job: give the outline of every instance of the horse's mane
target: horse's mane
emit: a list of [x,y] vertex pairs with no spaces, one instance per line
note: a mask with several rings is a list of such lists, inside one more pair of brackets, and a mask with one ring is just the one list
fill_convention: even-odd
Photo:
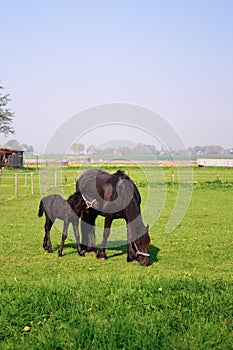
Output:
[[116,170],[118,171],[114,174],[121,178],[126,179],[131,181],[131,180],[128,175],[126,175],[124,171],[120,170]]
[[148,226],[147,228],[147,232],[144,232],[146,233],[142,235],[137,238],[136,241],[137,243],[142,245],[146,247],[148,247],[150,243],[150,237],[148,233]]
[[117,171],[114,175],[118,177],[118,179],[125,179],[129,181],[133,184],[134,188],[134,192],[135,198],[138,202],[140,206],[141,202],[141,197],[137,187],[135,184],[125,172],[121,170],[117,170]]

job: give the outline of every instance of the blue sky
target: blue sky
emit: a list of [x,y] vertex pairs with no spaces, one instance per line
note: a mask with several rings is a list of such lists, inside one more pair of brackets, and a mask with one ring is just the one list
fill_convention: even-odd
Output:
[[[1,2],[1,18],[0,25],[1,35],[0,80],[5,92],[11,95],[11,106],[16,115],[14,126],[17,134],[6,139],[0,136],[0,144],[14,137],[22,143],[32,144],[39,153],[43,150],[54,131],[71,116],[87,108],[97,105],[115,102],[130,103],[143,106],[156,111],[175,128],[187,147],[196,145],[217,144],[227,147],[233,147],[233,20],[233,2],[225,0],[221,1],[200,0],[194,1],[158,1],[154,0],[136,1],[71,1],[44,1],[10,0]],[[95,143],[92,138],[85,143]]]

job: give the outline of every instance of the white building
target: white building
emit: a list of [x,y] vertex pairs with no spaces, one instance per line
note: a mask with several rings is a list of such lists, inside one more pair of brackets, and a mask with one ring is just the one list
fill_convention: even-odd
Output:
[[233,159],[214,159],[208,158],[210,159],[204,158],[198,158],[197,161],[197,165],[200,166],[208,166],[225,167],[233,167]]

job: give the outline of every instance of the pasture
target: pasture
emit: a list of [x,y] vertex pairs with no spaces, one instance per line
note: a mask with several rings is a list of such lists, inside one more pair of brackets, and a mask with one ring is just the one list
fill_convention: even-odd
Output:
[[[44,219],[37,216],[40,198],[39,173],[33,170],[33,196],[31,192],[31,174],[18,169],[18,196],[15,197],[14,180],[15,170],[3,170],[0,186],[1,231],[1,282],[0,349],[36,349],[40,350],[87,349],[213,349],[232,349],[233,339],[233,224],[232,216],[233,190],[233,168],[193,168],[194,176],[191,202],[183,220],[173,232],[166,234],[166,227],[178,195],[177,168],[147,166],[147,172],[152,175],[149,186],[139,166],[120,166],[135,181],[142,196],[142,208],[145,204],[149,193],[154,191],[159,204],[151,202],[144,218],[145,225],[155,211],[156,222],[150,227],[151,245],[150,250],[152,264],[148,267],[143,267],[136,263],[126,263],[126,247],[120,244],[126,236],[120,221],[115,223],[116,229],[120,226],[122,231],[120,238],[113,233],[112,244],[107,251],[108,260],[99,262],[92,254],[82,258],[77,254],[72,234],[65,244],[62,258],[58,258],[57,253],[61,238],[61,233],[55,225],[51,232],[54,254],[44,253],[42,246],[44,231]],[[67,176],[61,187],[67,197],[75,191],[74,177],[76,169],[65,168],[61,171]],[[110,172],[116,171],[119,166],[108,166],[104,169]],[[170,176],[174,170],[174,183]],[[100,217],[99,226],[103,223]]]

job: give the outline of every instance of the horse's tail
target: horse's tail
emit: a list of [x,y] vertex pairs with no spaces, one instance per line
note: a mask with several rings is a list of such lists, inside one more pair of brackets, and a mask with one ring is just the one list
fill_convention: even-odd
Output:
[[43,200],[41,200],[40,203],[38,212],[38,216],[41,217],[43,216],[43,212],[45,211],[44,208]]

